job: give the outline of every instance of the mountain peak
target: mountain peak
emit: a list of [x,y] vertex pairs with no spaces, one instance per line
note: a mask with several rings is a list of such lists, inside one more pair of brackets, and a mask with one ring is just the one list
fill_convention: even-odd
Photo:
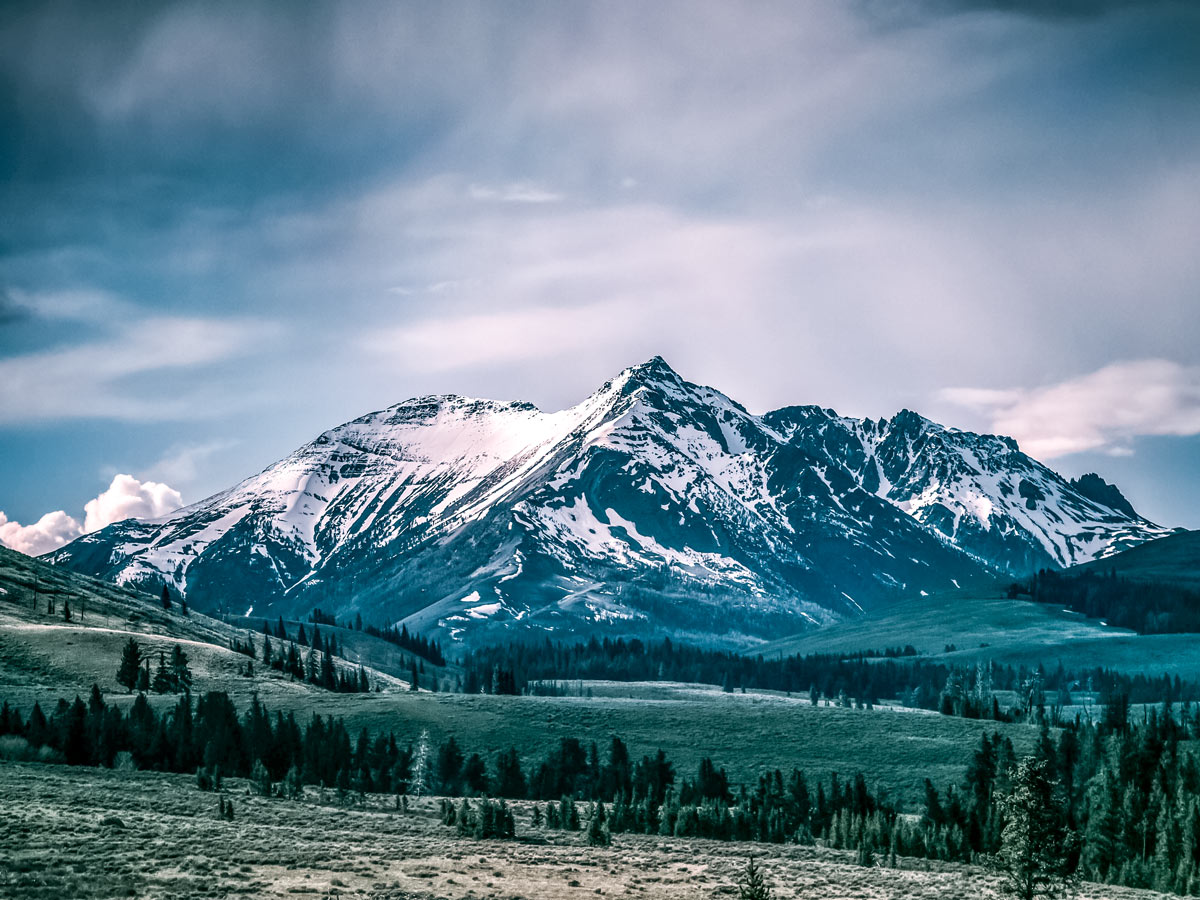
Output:
[[1130,503],[1116,486],[1105,481],[1102,477],[1095,473],[1087,473],[1078,478],[1069,481],[1070,486],[1089,499],[1124,513],[1132,518],[1139,517]]
[[673,384],[681,382],[682,378],[666,361],[661,355],[656,355],[645,362],[627,368],[622,374],[629,380],[635,380],[641,383],[661,383],[665,382]]
[[908,408],[903,408],[891,418],[891,426],[906,432],[917,433],[928,429],[941,427],[931,420]]
[[985,572],[1024,573],[1091,559],[1164,531],[1121,510],[1119,495],[1097,478],[1083,478],[1073,488],[1054,472],[982,436],[943,427],[907,409],[871,425],[811,405],[755,416],[716,389],[682,379],[660,355],[625,369],[579,405],[549,414],[525,404],[448,395],[420,397],[336,427],[257,475],[155,523],[126,521],[82,537],[53,554],[54,563],[160,591],[164,581],[185,592],[196,610],[244,602],[259,614],[304,614],[317,606],[471,641],[526,632],[591,635],[703,634],[736,644],[827,622],[920,589],[941,589]]

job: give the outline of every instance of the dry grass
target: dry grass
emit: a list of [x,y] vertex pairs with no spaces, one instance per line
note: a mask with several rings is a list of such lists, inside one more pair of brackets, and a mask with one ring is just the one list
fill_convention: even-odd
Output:
[[[89,898],[358,897],[392,900],[415,898],[525,898],[541,900],[603,896],[661,900],[737,897],[735,882],[750,852],[761,862],[779,898],[931,898],[982,900],[996,896],[994,881],[974,868],[902,860],[899,868],[858,868],[847,854],[815,848],[736,844],[618,835],[609,849],[586,848],[580,834],[561,834],[531,829],[527,806],[517,805],[518,843],[459,839],[435,820],[433,799],[421,800],[405,815],[383,797],[363,808],[322,804],[315,796],[303,803],[250,797],[241,783],[229,782],[236,811],[233,823],[217,819],[215,795],[198,792],[190,778],[152,773],[128,773],[25,764],[0,764],[0,896],[14,900],[85,900]],[[1087,885],[1080,897],[1150,898],[1150,893]]]

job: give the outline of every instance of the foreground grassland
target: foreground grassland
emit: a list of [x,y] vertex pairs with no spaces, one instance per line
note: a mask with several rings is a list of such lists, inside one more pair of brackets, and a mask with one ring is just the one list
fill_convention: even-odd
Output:
[[[216,795],[198,791],[189,777],[0,762],[0,896],[14,900],[99,900],[103,898],[360,897],[384,900],[483,898],[579,898],[601,896],[663,900],[737,897],[736,880],[751,852],[763,865],[778,898],[939,898],[957,900],[998,897],[994,879],[971,867],[902,859],[897,869],[855,866],[851,854],[807,847],[742,844],[618,835],[608,849],[587,848],[578,833],[548,832],[531,826],[529,805],[516,804],[517,843],[460,839],[436,820],[433,799],[418,800],[406,814],[379,798],[376,805],[343,807],[320,802],[313,791],[303,803],[250,796],[243,783],[227,782],[225,796],[234,800],[235,820],[218,820]],[[1080,898],[1151,898],[1146,892],[1084,884]]]

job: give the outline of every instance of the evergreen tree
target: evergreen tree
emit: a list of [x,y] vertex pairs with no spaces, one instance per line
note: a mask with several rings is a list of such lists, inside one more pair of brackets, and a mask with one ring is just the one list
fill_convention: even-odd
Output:
[[120,664],[117,675],[117,681],[124,686],[131,692],[137,686],[141,669],[142,657],[138,642],[131,636],[124,647]]
[[166,664],[165,655],[162,651],[159,651],[158,662],[151,686],[152,690],[156,693],[167,693],[172,691],[172,683],[169,671]]
[[767,883],[764,875],[756,863],[754,857],[750,855],[745,869],[738,879],[737,883],[739,900],[773,900],[773,891]]
[[320,684],[327,690],[337,690],[337,673],[331,654],[328,649],[321,656]]
[[525,797],[527,788],[524,774],[521,768],[519,756],[515,748],[511,748],[506,752],[502,751],[496,758],[496,768],[495,792],[498,796],[513,799],[521,799]]
[[587,829],[585,834],[586,842],[589,846],[609,846],[611,839],[605,808],[602,802],[597,802],[589,818]]
[[1020,761],[1013,776],[1011,791],[1000,798],[1000,807],[1006,822],[1001,834],[1000,852],[992,859],[994,867],[1001,877],[1004,889],[1020,900],[1034,900],[1039,897],[1054,897],[1064,892],[1069,885],[1068,866],[1073,847],[1064,809],[1059,797],[1059,785],[1051,776],[1049,764],[1046,760],[1027,758]]
[[417,799],[428,788],[429,768],[429,736],[427,730],[423,730],[418,740],[412,763],[412,776],[409,788]]
[[181,692],[190,694],[192,686],[192,676],[188,664],[188,659],[180,644],[175,644],[172,650],[170,665],[170,671],[171,687],[174,692]]
[[467,759],[462,770],[462,780],[467,793],[475,795],[482,795],[488,793],[488,782],[485,762],[477,753],[473,753]]
[[164,585],[161,596],[162,609],[166,610],[170,610],[173,606],[168,586]]
[[453,796],[458,795],[461,789],[462,773],[464,758],[462,751],[454,737],[450,737],[439,748],[436,765],[436,776],[439,788],[443,794]]

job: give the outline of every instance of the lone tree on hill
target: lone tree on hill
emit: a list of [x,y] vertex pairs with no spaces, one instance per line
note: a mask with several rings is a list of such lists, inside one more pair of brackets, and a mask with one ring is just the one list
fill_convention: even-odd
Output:
[[136,640],[130,637],[124,647],[121,661],[117,675],[117,681],[128,689],[131,693],[137,685],[141,668],[142,658],[140,648]]
[[172,607],[172,602],[169,589],[166,585],[164,585],[161,596],[162,606],[164,610],[170,610]]
[[1075,837],[1069,830],[1063,805],[1058,796],[1060,784],[1052,778],[1047,760],[1027,758],[1019,762],[1012,780],[1012,790],[998,801],[1005,823],[1002,831],[1000,852],[990,862],[1001,878],[1004,890],[1020,900],[1035,900],[1040,897],[1054,897],[1066,894],[1073,885],[1069,867],[1075,846]]

